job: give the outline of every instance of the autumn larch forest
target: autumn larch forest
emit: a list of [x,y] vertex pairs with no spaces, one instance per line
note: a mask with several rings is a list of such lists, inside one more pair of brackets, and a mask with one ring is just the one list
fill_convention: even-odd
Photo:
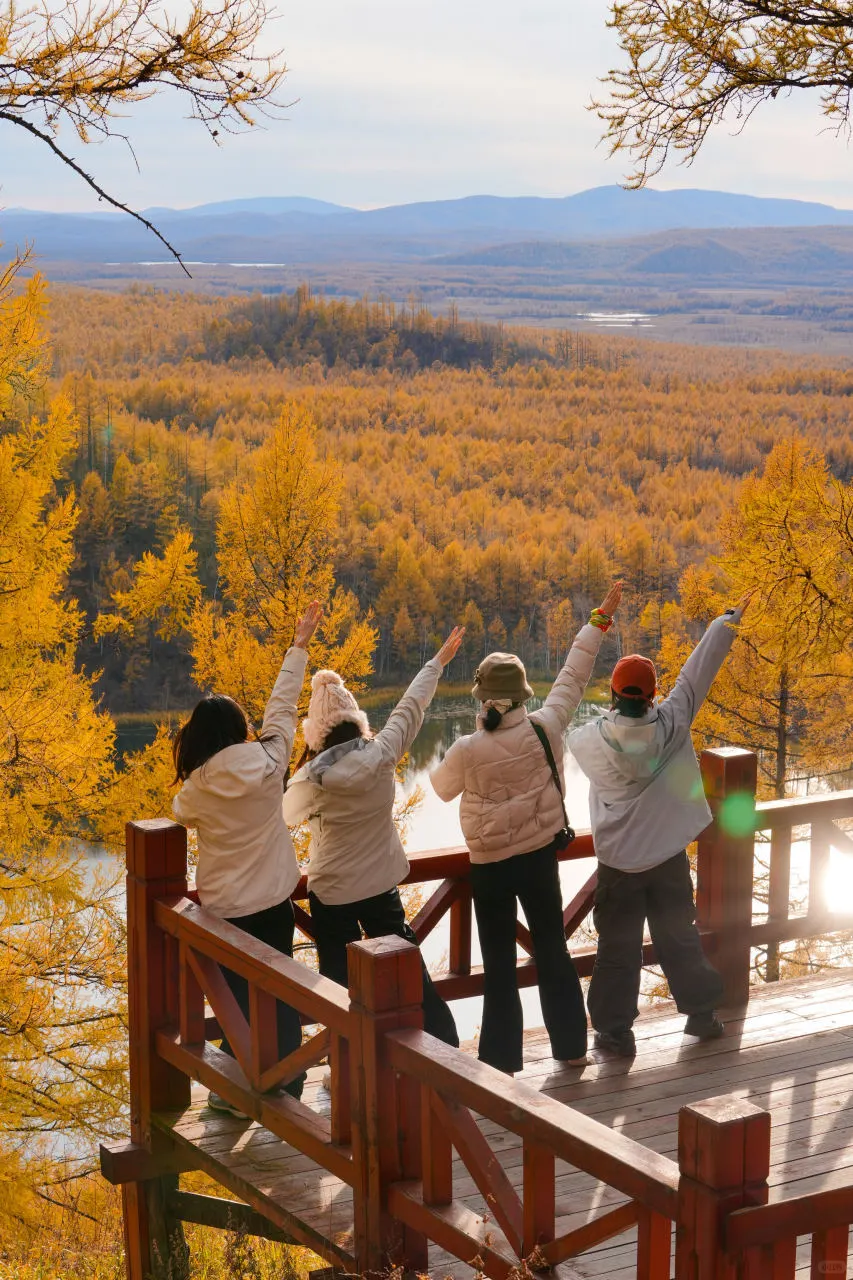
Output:
[[[310,667],[336,666],[356,689],[400,685],[457,622],[468,629],[454,677],[465,682],[486,650],[510,647],[538,677],[554,673],[577,626],[616,575],[626,579],[625,605],[602,653],[600,675],[619,652],[638,648],[656,656],[666,685],[704,624],[736,593],[759,592],[747,639],[717,684],[697,726],[705,741],[759,747],[763,795],[782,795],[803,775],[841,775],[851,768],[850,566],[853,555],[853,448],[849,427],[853,370],[768,353],[704,351],[564,333],[505,330],[377,300],[328,301],[303,286],[292,296],[231,299],[132,287],[119,294],[45,286],[23,261],[6,270],[0,302],[0,708],[3,721],[0,1012],[0,1203],[21,1275],[50,1238],[67,1256],[71,1209],[80,1256],[96,1257],[104,1277],[120,1256],[114,1198],[88,1171],[96,1138],[121,1130],[125,1077],[123,921],[114,891],[119,860],[96,871],[79,855],[93,843],[118,851],[126,818],[169,813],[172,773],[169,733],[201,688],[228,690],[258,718],[297,616],[314,596],[326,602],[326,617],[309,650]],[[162,721],[152,744],[121,759],[115,750],[115,716],[131,710]],[[254,1257],[255,1275],[282,1263]]]

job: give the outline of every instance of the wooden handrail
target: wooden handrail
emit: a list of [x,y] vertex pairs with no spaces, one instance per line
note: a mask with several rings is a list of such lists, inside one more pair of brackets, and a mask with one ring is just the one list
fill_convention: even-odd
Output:
[[762,801],[756,802],[756,830],[772,830],[777,828],[810,824],[814,820],[830,820],[853,817],[853,789],[810,797]]
[[340,1034],[346,1034],[349,1027],[350,998],[344,988],[262,942],[250,937],[236,926],[212,914],[186,897],[169,900],[158,900],[154,907],[154,921],[165,933],[184,942],[258,986],[268,993]]
[[487,1064],[468,1058],[423,1031],[397,1031],[386,1035],[391,1065],[398,1071],[449,1096],[516,1134],[551,1151],[557,1158],[563,1159],[668,1218],[675,1220],[679,1177],[678,1166],[668,1158],[516,1080],[508,1079]]
[[[406,884],[430,883],[447,879],[468,881],[470,877],[470,856],[466,846],[454,846],[448,848],[408,852],[407,856],[410,866],[409,871],[401,883]],[[587,830],[577,831],[575,840],[564,849],[557,852],[557,861],[566,862],[595,858],[595,852],[591,833]],[[308,897],[307,878],[303,873],[291,896],[294,900],[303,901]]]
[[734,1252],[769,1243],[786,1236],[802,1236],[837,1226],[847,1226],[853,1217],[853,1183],[848,1168],[836,1171],[839,1186],[824,1186],[823,1190],[787,1198],[783,1194],[766,1204],[736,1210],[726,1217],[724,1229],[727,1249]]

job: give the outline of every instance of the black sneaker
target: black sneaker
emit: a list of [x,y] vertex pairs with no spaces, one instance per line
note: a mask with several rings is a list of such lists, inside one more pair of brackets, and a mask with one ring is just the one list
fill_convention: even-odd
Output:
[[617,1033],[601,1032],[597,1030],[594,1034],[593,1045],[595,1049],[615,1054],[622,1057],[631,1058],[636,1055],[636,1044],[634,1034],[630,1028]]
[[721,1037],[724,1033],[724,1024],[712,1010],[711,1012],[689,1015],[686,1021],[684,1030],[684,1034],[703,1040],[709,1040]]

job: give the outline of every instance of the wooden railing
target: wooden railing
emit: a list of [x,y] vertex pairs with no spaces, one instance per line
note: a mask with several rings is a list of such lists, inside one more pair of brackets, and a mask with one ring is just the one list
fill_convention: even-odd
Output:
[[[394,1264],[424,1271],[430,1240],[466,1262],[478,1255],[488,1276],[510,1277],[524,1259],[533,1270],[560,1264],[637,1224],[637,1275],[644,1280],[669,1280],[673,1223],[677,1225],[677,1277],[791,1277],[795,1235],[812,1234],[813,1275],[843,1273],[832,1268],[846,1257],[846,1224],[853,1221],[853,1186],[778,1204],[768,1194],[770,1116],[751,1104],[727,1098],[687,1106],[679,1114],[679,1164],[435,1040],[422,1030],[420,958],[416,949],[400,939],[377,939],[350,945],[349,992],[205,911],[187,890],[186,829],[171,822],[129,823],[127,847],[131,1141],[102,1150],[102,1170],[123,1189],[129,1278],[145,1280],[181,1246],[179,1219],[243,1227],[305,1244],[343,1270],[385,1271]],[[755,806],[755,759],[747,751],[704,752],[703,771],[716,822],[699,842],[697,903],[703,937],[727,980],[730,1000],[747,998],[753,947],[852,926],[824,909],[816,888],[805,917],[792,917],[780,891],[791,830],[811,825],[815,886],[826,869],[829,845],[846,840],[829,824],[853,813],[853,794]],[[217,1161],[202,1150],[176,1144],[168,1118],[189,1106],[193,1079],[214,1090],[312,1162],[352,1191],[351,1233],[322,1227],[282,1205],[270,1223],[263,1198],[216,1202],[177,1189],[176,1174],[198,1167],[217,1177]],[[415,919],[421,939],[450,914],[449,970],[437,983],[450,999],[482,991],[482,974],[472,966],[470,885],[464,849],[413,856],[410,882],[440,882]],[[609,1208],[573,1231],[556,1231],[556,1161],[566,1162],[610,1187]],[[322,1115],[276,1089],[328,1056],[331,1078],[331,1115]],[[523,1146],[523,1188],[516,1192],[479,1125],[478,1118],[518,1136]],[[275,1000],[292,1005],[315,1030],[297,1051],[280,1059],[275,1030]],[[772,832],[768,921],[754,923],[756,829]],[[487,1222],[454,1197],[451,1167],[454,1151],[491,1209]],[[594,875],[565,911],[567,935],[573,932],[590,908]],[[223,976],[223,966],[243,976],[249,987],[249,1017],[244,1017]],[[569,858],[593,856],[588,835],[565,851]],[[519,985],[536,981],[533,960],[519,961]],[[590,971],[593,955],[575,955],[582,973]],[[225,1032],[235,1057],[212,1044]],[[310,935],[310,918],[300,912],[299,923]]]

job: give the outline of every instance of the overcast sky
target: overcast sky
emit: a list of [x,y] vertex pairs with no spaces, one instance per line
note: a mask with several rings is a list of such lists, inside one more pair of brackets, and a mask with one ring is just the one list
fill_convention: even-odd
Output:
[[[68,136],[64,144],[113,192],[138,207],[191,205],[235,196],[304,195],[361,207],[489,193],[503,195],[563,195],[621,179],[627,166],[598,147],[599,121],[585,109],[598,79],[619,56],[600,0],[359,0],[280,0],[280,11],[266,38],[285,49],[289,69],[285,93],[295,102],[284,119],[216,146],[198,125],[180,118],[181,102],[167,93],[136,111],[123,125],[134,141],[141,174],[120,142],[86,148]],[[777,101],[754,118],[740,138],[719,129],[691,170],[672,166],[652,183],[658,187],[695,187],[818,200],[853,209],[853,149],[825,132],[814,97]],[[0,121],[0,201],[4,205],[68,210],[97,207],[80,182],[35,141]]]

